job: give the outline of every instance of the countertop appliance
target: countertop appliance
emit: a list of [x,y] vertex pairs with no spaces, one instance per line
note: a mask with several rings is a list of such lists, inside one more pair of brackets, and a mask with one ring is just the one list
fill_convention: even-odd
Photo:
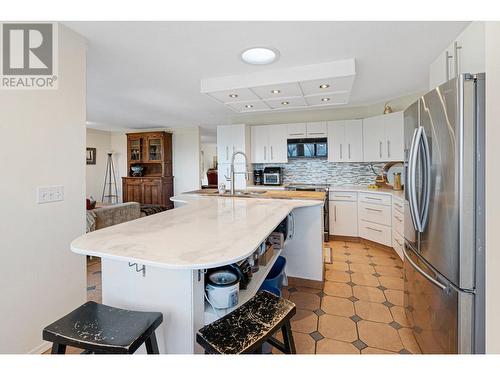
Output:
[[263,184],[266,185],[281,185],[282,183],[282,168],[280,167],[265,167],[263,173]]
[[287,139],[288,154],[288,158],[327,158],[328,155],[327,138],[307,138],[303,139]]
[[329,241],[330,234],[329,229],[329,184],[318,184],[296,183],[291,183],[286,186],[286,190],[299,191],[316,191],[325,192],[325,199],[323,211],[324,217],[324,241]]
[[223,309],[236,306],[238,302],[239,284],[240,278],[231,268],[222,268],[209,271],[206,278],[206,288],[208,302],[216,309]]
[[405,310],[417,341],[423,353],[484,353],[484,170],[484,98],[485,74],[462,74],[426,94],[406,109],[404,115],[405,172],[405,221],[404,236]]
[[254,179],[254,184],[257,185],[262,185],[263,183],[263,170],[259,169],[257,169],[253,171]]

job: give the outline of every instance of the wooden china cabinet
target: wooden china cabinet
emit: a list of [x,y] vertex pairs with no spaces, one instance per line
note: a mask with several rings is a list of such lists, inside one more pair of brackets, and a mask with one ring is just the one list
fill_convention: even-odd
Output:
[[[122,177],[123,189],[123,202],[138,202],[142,204],[152,204],[159,205],[169,208],[173,208],[173,202],[169,200],[173,193],[172,152],[172,134],[165,132],[147,132],[143,133],[133,133],[127,134],[127,177]],[[139,166],[143,168],[141,175],[134,175],[132,167]]]

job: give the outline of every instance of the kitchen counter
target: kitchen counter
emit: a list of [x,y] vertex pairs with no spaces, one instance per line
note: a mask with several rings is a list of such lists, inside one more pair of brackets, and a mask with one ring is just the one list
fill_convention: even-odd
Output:
[[269,192],[268,196],[263,199],[238,198],[187,194],[171,197],[174,202],[183,203],[181,207],[88,233],[74,240],[71,244],[71,250],[76,253],[164,268],[179,269],[204,269],[234,263],[251,255],[255,250],[292,210],[302,207],[323,205],[323,198],[313,191],[306,194],[289,194],[288,200],[278,195],[273,197],[273,193],[299,193],[297,192]]
[[[255,189],[254,191],[259,193],[255,194],[242,196],[242,198],[271,199],[278,199],[301,200],[312,200],[325,201],[325,192],[307,191],[292,191],[272,189],[271,190],[261,189]],[[208,196],[225,197],[218,195],[218,191],[214,189],[204,189],[200,190],[192,191],[185,194],[191,194],[204,196]],[[249,188],[248,191],[252,192],[253,189]]]

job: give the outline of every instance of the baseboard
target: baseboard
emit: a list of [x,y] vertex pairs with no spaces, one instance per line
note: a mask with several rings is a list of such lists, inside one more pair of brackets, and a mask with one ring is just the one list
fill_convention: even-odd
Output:
[[288,286],[290,287],[299,286],[318,289],[322,289],[323,287],[323,281],[319,281],[315,280],[305,279],[294,277],[287,276],[288,282]]
[[42,354],[51,348],[51,346],[52,346],[50,342],[43,341],[42,343],[28,352],[27,354]]
[[388,250],[391,250],[395,251],[393,247],[384,245],[379,243],[362,238],[358,237],[342,236],[334,235],[330,235],[330,240],[341,241],[353,242],[358,243],[363,243],[372,246],[374,246]]
[[361,242],[361,238],[357,237],[345,236],[334,235],[330,235],[330,240],[333,241],[340,241],[357,242]]

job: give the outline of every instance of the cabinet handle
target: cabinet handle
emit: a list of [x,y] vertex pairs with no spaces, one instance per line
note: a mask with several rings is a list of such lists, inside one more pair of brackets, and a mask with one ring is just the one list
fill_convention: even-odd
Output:
[[308,132],[308,134],[313,135],[323,135],[326,133],[322,132]]
[[340,147],[340,158],[342,161],[342,145],[341,143],[339,149]]
[[272,161],[273,159],[273,148],[274,147],[270,146],[271,158]]
[[229,154],[228,156],[229,150],[229,146],[226,146],[226,161],[230,160],[229,159]]
[[289,137],[290,135],[293,136],[301,136],[306,134],[304,133],[289,133]]
[[456,40],[454,43],[454,51],[455,57],[454,61],[455,73],[455,77],[459,77],[458,76],[460,73],[460,66],[459,55],[459,51],[462,47],[458,45],[458,43]]
[[268,159],[267,158],[266,146],[264,146],[264,160]]
[[381,201],[381,199],[380,198],[376,198],[367,196],[368,197],[364,197],[367,199],[379,201]]
[[395,216],[394,217],[397,221],[401,223],[402,221],[402,219],[398,218],[400,217]]
[[335,197],[339,197],[340,199],[340,197],[345,198],[353,198],[353,196],[347,195],[335,195]]
[[403,246],[402,245],[397,238],[394,238],[394,239],[397,243],[399,246]]
[[381,233],[382,231],[383,230],[379,230],[371,227],[364,227],[367,229]]
[[352,145],[348,144],[348,158],[350,161],[351,157],[351,146]]
[[366,210],[378,212],[382,212],[382,210],[376,209],[365,207]]
[[382,157],[382,141],[379,141],[379,155],[381,159]]
[[388,157],[390,158],[391,157],[390,148],[390,140],[387,140]]
[[335,204],[334,209],[334,220],[336,223],[337,219],[337,207]]

